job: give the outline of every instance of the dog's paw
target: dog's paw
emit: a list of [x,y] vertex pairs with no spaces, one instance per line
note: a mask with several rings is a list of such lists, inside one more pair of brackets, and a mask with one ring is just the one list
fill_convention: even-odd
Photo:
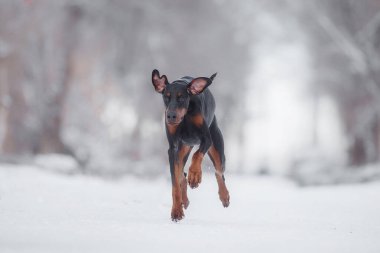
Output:
[[219,191],[219,197],[222,203],[223,207],[227,208],[229,206],[230,202],[230,196],[228,191],[226,190],[224,191]]
[[184,214],[183,210],[182,205],[178,207],[173,207],[171,213],[171,217],[172,221],[177,222],[183,219],[185,215]]
[[191,188],[197,188],[201,182],[202,177],[202,173],[201,169],[191,169],[190,167],[188,175],[188,183]]

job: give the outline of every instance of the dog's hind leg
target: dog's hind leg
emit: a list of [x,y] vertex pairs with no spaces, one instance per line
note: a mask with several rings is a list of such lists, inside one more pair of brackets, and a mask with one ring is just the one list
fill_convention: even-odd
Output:
[[214,117],[213,121],[210,127],[210,132],[213,144],[208,151],[208,154],[214,165],[215,169],[215,174],[218,185],[218,189],[219,197],[224,207],[228,207],[230,202],[230,197],[225,182],[224,174],[225,168],[224,142],[223,137],[219,128],[216,121],[216,117]]

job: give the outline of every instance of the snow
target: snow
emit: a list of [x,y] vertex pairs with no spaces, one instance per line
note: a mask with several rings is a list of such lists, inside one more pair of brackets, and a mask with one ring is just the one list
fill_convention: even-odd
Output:
[[0,252],[188,252],[368,252],[380,252],[380,182],[361,184],[300,188],[290,182],[283,179],[268,177],[246,177],[226,174],[226,181],[230,191],[231,203],[230,208],[223,208],[218,199],[216,183],[214,177],[206,172],[199,188],[189,191],[190,206],[185,212],[186,218],[177,224],[170,220],[171,192],[168,170],[163,169],[164,177],[150,181],[129,177],[118,180],[109,181],[89,176],[56,174],[29,166],[0,165]]
[[59,154],[55,153],[51,153],[49,154],[40,154],[36,155],[34,159],[34,163],[36,166],[44,169],[56,171],[62,173],[74,173],[78,171],[79,165],[76,160],[72,157],[68,155]]

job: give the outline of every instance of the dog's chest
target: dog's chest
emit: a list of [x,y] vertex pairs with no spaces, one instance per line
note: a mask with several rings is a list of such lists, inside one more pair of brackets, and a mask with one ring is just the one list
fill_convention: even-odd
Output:
[[198,131],[194,131],[193,129],[185,128],[180,132],[180,138],[183,144],[191,146],[198,145],[200,144],[201,140],[201,133]]

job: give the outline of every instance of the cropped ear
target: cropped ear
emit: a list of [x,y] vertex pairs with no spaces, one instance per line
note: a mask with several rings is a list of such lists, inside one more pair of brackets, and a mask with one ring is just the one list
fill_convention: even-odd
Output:
[[210,78],[204,77],[199,77],[194,79],[188,84],[187,89],[188,93],[192,95],[196,95],[201,93],[211,84],[217,73],[214,73]]
[[154,87],[157,92],[162,93],[166,85],[169,83],[167,79],[166,75],[160,76],[160,74],[158,70],[156,69],[154,69],[152,73],[152,83]]

